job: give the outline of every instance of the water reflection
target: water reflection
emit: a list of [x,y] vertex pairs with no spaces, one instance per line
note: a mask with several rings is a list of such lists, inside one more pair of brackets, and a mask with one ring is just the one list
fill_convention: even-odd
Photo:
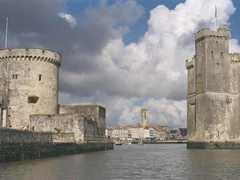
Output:
[[189,150],[188,152],[189,164],[190,164],[189,169],[189,176],[194,177],[194,179],[198,180],[207,179],[211,180],[228,179],[234,179],[238,180],[240,177],[240,157],[239,155],[240,151],[238,150]]
[[178,180],[224,180],[229,179],[234,180],[238,180],[240,176],[240,151],[236,150],[187,150],[185,145],[124,145],[120,147],[116,147],[115,151],[98,152],[55,158],[41,160],[7,163],[0,164],[0,180],[79,180],[110,180],[131,179],[151,180],[160,179],[167,180],[171,179]]

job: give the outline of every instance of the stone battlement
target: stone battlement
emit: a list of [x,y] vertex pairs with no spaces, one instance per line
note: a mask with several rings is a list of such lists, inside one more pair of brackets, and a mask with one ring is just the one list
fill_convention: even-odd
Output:
[[195,34],[195,40],[200,40],[207,37],[219,37],[217,38],[221,37],[227,39],[229,39],[230,36],[228,28],[225,26],[221,26],[223,27],[220,27],[215,31],[208,28],[204,28],[199,31]]
[[60,66],[61,62],[61,56],[59,53],[45,49],[34,49],[30,48],[32,49],[0,49],[0,61],[14,61],[12,60],[21,61],[27,61],[25,60],[32,61],[38,61],[47,62],[55,65]]

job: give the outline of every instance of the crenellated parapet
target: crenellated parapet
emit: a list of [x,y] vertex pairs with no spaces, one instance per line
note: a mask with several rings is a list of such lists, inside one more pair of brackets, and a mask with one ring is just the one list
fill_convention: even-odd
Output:
[[223,27],[220,27],[215,31],[208,28],[204,28],[199,31],[195,34],[195,38],[196,42],[197,42],[206,38],[211,37],[222,38],[226,39],[226,40],[230,38],[230,36],[229,29],[225,26],[221,26]]
[[240,53],[232,53],[230,54],[231,62],[232,64],[239,63],[240,63]]
[[53,64],[57,66],[60,66],[61,64],[61,56],[59,53],[45,49],[0,49],[0,62],[3,61],[36,61],[45,62]]

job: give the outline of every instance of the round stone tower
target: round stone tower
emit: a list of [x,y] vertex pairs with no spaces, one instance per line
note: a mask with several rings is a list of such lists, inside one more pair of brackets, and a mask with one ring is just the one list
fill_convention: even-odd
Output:
[[0,52],[0,96],[2,100],[2,109],[1,113],[2,125],[4,127],[18,129],[29,129],[30,115],[33,114],[56,114],[58,110],[58,81],[59,67],[61,62],[61,58],[60,54],[46,49],[2,49]]

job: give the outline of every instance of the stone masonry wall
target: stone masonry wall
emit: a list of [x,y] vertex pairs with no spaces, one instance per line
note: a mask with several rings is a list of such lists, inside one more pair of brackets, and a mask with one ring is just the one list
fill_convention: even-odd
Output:
[[187,120],[188,138],[191,139],[193,135],[194,136],[196,129],[196,89],[195,84],[196,80],[195,75],[195,58],[192,58],[186,61],[186,67],[188,71],[188,75],[187,78],[188,82],[187,97]]
[[30,120],[31,128],[35,130],[33,131],[40,132],[47,132],[62,133],[66,134],[67,133],[72,133],[74,134],[74,138],[76,143],[83,143],[87,141],[94,141],[99,138],[99,136],[97,132],[97,126],[96,122],[92,120],[82,116],[80,114],[76,113],[74,114],[65,114],[45,115],[32,115],[30,116]]
[[102,136],[103,137],[105,136],[106,122],[106,112],[104,107],[97,105],[60,105],[59,108],[59,112],[60,114],[69,113],[77,113],[81,115],[82,116],[90,118],[97,123],[98,132],[98,136]]
[[30,159],[35,159],[42,158],[51,157],[70,154],[76,154],[84,152],[113,149],[113,144],[109,142],[102,142],[83,144],[78,144],[72,141],[73,137],[71,133],[64,134],[58,133],[60,134],[52,133],[40,133],[34,132],[24,131],[9,129],[0,129],[0,162],[12,161]]
[[80,116],[78,115],[80,114],[56,114],[54,115],[31,115],[30,118],[30,127],[35,130],[33,131],[40,132],[46,132],[65,133],[74,133],[76,142],[80,142],[79,143],[84,141],[84,118]]
[[78,124],[81,118],[78,114],[55,114],[53,115],[31,115],[30,118],[30,126],[34,131],[39,132],[60,132],[58,133],[64,132],[66,133],[73,132],[73,128],[79,127],[78,126]]
[[53,140],[52,133],[46,132],[42,133],[38,133],[34,132],[17,130],[11,129],[0,129],[0,144],[9,144],[13,143],[17,144],[30,143],[53,143]]

